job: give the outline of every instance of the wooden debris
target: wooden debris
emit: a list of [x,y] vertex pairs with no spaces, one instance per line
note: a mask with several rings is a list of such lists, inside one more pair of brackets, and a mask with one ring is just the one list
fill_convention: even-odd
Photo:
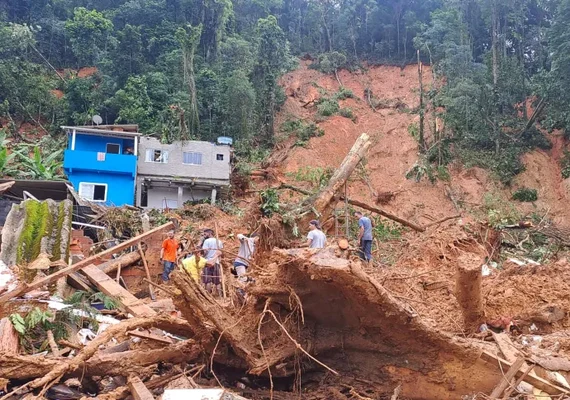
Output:
[[[524,381],[548,394],[554,395],[558,395],[563,394],[570,395],[570,390],[561,387],[553,384],[544,379],[531,375],[527,375]],[[505,370],[511,368],[512,364],[505,360],[490,353],[484,350],[481,354],[481,359],[495,365],[497,369]],[[518,378],[524,373],[519,370],[515,372],[515,377]]]
[[141,260],[141,256],[138,251],[134,251],[122,255],[119,257],[98,265],[98,268],[107,274],[125,267],[129,266],[138,262]]
[[[374,206],[370,206],[369,204],[351,199],[348,199],[348,203],[352,205],[377,214],[406,226],[418,232],[424,232],[425,228],[397,216]],[[341,195],[340,200],[345,200]]]
[[511,383],[511,381],[515,376],[524,363],[524,357],[519,357],[509,368],[509,369],[503,377],[501,381],[495,388],[490,395],[489,399],[499,399],[499,398]]
[[139,377],[135,376],[131,376],[128,381],[128,385],[133,396],[134,400],[154,400],[154,396],[152,394],[144,384]]
[[127,332],[127,336],[128,335],[144,339],[147,339],[162,343],[168,344],[172,344],[174,342],[170,338],[142,331],[131,331]]
[[18,354],[19,346],[19,336],[11,322],[9,318],[5,317],[0,320],[0,353],[7,354]]
[[51,330],[47,330],[47,337],[49,346],[54,356],[57,357],[60,355],[59,350],[52,331]]
[[[148,280],[151,281],[151,277],[147,261],[144,253],[142,247],[142,246],[139,242],[138,247],[138,252],[143,263],[145,270],[146,275]],[[156,297],[154,293],[153,287],[150,283],[149,286],[149,291],[151,299],[155,301]]]
[[84,267],[82,271],[86,275],[90,282],[94,284],[99,290],[107,295],[116,298],[123,308],[135,316],[151,316],[156,315],[156,312],[149,307],[110,277],[94,265],[89,265],[91,266]]
[[319,213],[322,220],[326,219],[334,206],[333,201],[338,192],[344,185],[356,167],[366,155],[371,143],[370,136],[364,132],[356,141],[349,152],[333,175],[330,179],[326,187],[319,192],[311,203],[314,209]]
[[[86,361],[88,360],[96,353],[100,346],[105,344],[114,337],[123,334],[128,331],[138,328],[145,328],[164,325],[169,326],[188,326],[186,322],[181,323],[175,318],[164,316],[154,316],[150,318],[134,318],[109,327],[102,333],[84,347],[73,359],[60,362],[48,373],[18,388],[4,397],[8,398],[12,395],[17,394],[24,394],[34,389],[57,383],[64,375],[81,369]],[[179,349],[176,353],[180,354]]]
[[95,255],[82,260],[77,263],[62,269],[50,275],[29,284],[21,284],[14,290],[4,293],[0,298],[0,304],[33,290],[55,281],[72,273],[92,264],[95,261],[100,260],[126,248],[137,244],[144,238],[156,233],[173,228],[174,226],[171,221],[152,230],[130,239],[120,244]]

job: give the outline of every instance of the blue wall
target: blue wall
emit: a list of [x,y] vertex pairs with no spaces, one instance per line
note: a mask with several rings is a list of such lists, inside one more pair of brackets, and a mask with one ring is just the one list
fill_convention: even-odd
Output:
[[[124,139],[111,137],[101,136],[88,135],[77,132],[76,137],[75,150],[85,151],[102,152],[106,152],[106,143],[111,143],[120,144],[120,154],[128,147],[134,148],[134,139]],[[68,149],[71,149],[72,135],[70,133],[68,143]]]
[[68,177],[74,188],[79,193],[79,184],[82,182],[107,184],[107,205],[121,206],[126,204],[133,205],[134,201],[135,186],[134,179],[131,175],[125,175],[93,172],[89,171],[79,171],[75,170]]
[[[75,150],[71,150],[72,134],[69,135],[68,146],[64,154],[64,170],[75,190],[79,193],[79,184],[83,182],[107,184],[107,199],[106,204],[118,206],[134,204],[135,181],[136,175],[137,156],[122,154],[126,147],[134,148],[134,139],[125,139],[103,136],[87,135],[76,132]],[[120,154],[105,154],[105,161],[97,161],[97,153],[106,153],[106,143],[120,144]]]

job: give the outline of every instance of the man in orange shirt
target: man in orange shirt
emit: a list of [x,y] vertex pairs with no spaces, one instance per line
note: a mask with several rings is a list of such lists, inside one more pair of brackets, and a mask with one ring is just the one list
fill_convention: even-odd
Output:
[[174,238],[174,231],[168,231],[168,237],[163,242],[160,254],[160,258],[163,263],[163,269],[162,280],[165,282],[169,281],[169,275],[173,270],[175,266],[176,262],[177,252],[179,246],[178,242]]

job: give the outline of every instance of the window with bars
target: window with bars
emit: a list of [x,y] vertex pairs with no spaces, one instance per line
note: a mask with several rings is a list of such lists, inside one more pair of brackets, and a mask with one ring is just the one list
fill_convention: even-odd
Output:
[[202,153],[194,152],[183,152],[183,162],[184,164],[195,165],[202,165]]

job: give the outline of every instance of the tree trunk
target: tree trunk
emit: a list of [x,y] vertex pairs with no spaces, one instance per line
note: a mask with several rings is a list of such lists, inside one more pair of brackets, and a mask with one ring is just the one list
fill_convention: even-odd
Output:
[[[194,341],[190,340],[157,349],[147,350],[133,350],[108,354],[98,352],[85,363],[83,367],[75,371],[72,375],[79,376],[112,376],[116,375],[125,376],[131,373],[138,373],[145,367],[161,362],[177,363],[188,362],[199,356],[202,352],[201,346]],[[26,355],[11,355],[3,354],[0,369],[0,376],[7,379],[24,380],[34,379],[45,375],[62,362],[60,359]]]
[[468,332],[472,332],[477,330],[480,324],[484,321],[485,315],[481,293],[481,289],[482,275],[481,270],[482,262],[480,257],[471,253],[467,253],[459,257],[457,269],[456,280],[455,294],[462,310],[464,322],[464,329]]
[[131,265],[141,261],[141,254],[137,251],[132,251],[134,252],[127,253],[123,255],[116,259],[111,260],[97,266],[100,270],[107,274],[116,270],[119,268],[123,268]]
[[334,206],[333,201],[334,197],[343,186],[358,164],[365,156],[371,144],[369,134],[363,133],[356,141],[347,155],[339,167],[329,181],[327,186],[316,195],[318,196],[314,199],[313,206],[314,210],[322,216],[320,217],[326,219],[332,207]]
[[500,152],[500,133],[497,121],[497,114],[501,111],[499,110],[498,89],[498,66],[499,62],[498,57],[498,17],[496,0],[492,0],[492,63],[493,85],[493,102],[494,107],[493,116],[494,114],[493,123],[493,127],[495,142],[495,147],[496,155],[498,156]]
[[426,145],[425,147],[424,128],[424,122],[425,112],[423,98],[423,81],[422,77],[423,73],[423,66],[420,60],[420,52],[421,51],[417,50],[418,75],[419,81],[419,115],[420,119],[419,124],[419,149],[421,154],[425,153]]

